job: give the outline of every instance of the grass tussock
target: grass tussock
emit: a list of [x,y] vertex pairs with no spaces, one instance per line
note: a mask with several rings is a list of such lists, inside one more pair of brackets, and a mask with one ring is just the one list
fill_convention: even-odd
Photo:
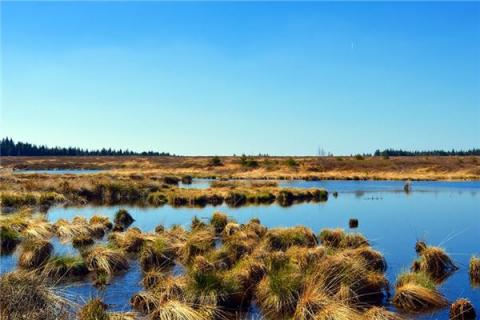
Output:
[[480,257],[474,256],[470,259],[469,266],[469,273],[472,284],[479,286],[480,284]]
[[294,227],[292,228],[284,228],[272,229],[268,231],[266,235],[266,239],[268,246],[269,250],[280,250],[284,251],[293,246],[308,247],[312,247],[316,246],[318,242],[316,237],[312,230],[308,228],[304,227]]
[[27,269],[36,269],[42,267],[49,259],[53,251],[53,247],[51,243],[45,240],[37,239],[30,239],[23,242],[20,247],[20,253],[18,261],[18,265],[22,268]]
[[403,317],[385,309],[386,308],[375,306],[370,308],[363,314],[363,318],[366,320],[403,320]]
[[127,259],[121,251],[113,249],[103,246],[95,246],[86,253],[85,261],[88,269],[92,271],[110,276],[117,272],[123,271],[128,269],[129,265]]
[[301,287],[301,272],[288,258],[284,253],[278,252],[270,257],[266,276],[259,282],[256,293],[260,307],[267,318],[279,318],[292,316],[294,314]]
[[145,240],[145,236],[139,229],[135,228],[131,228],[124,232],[112,232],[108,238],[110,242],[116,247],[120,248],[125,251],[131,253],[138,253],[141,249],[143,245]]
[[128,211],[124,209],[119,209],[116,213],[114,219],[114,224],[121,227],[126,228],[132,224],[135,221]]
[[476,318],[476,312],[473,305],[472,304],[469,300],[465,299],[458,299],[458,300],[451,304],[450,308],[449,317],[450,320],[475,320]]
[[45,277],[39,276],[37,272],[18,271],[7,273],[0,276],[0,311],[1,319],[32,319],[55,320],[65,320],[70,319],[70,303],[56,294],[54,288],[49,283]]
[[2,255],[4,254],[8,254],[12,253],[15,249],[16,247],[21,241],[20,233],[13,229],[12,227],[3,225],[1,226],[0,227],[0,235],[1,251]]
[[78,320],[110,320],[109,314],[107,312],[107,305],[100,300],[102,299],[97,298],[93,298],[88,301],[78,312]]
[[450,274],[458,269],[451,259],[442,248],[430,246],[426,246],[428,247],[422,249],[419,254],[419,258],[413,263],[412,267],[412,271],[422,271],[430,275],[435,279],[439,280],[443,279]]
[[148,271],[154,269],[164,269],[169,267],[175,264],[175,260],[177,256],[177,252],[168,239],[160,236],[155,237],[147,240],[143,246],[140,253],[140,263],[144,271]]
[[424,312],[442,308],[448,305],[448,302],[444,296],[436,289],[434,281],[427,272],[408,272],[402,274],[397,278],[397,282],[395,286],[395,294],[391,302],[398,308],[407,312]]
[[187,262],[192,261],[193,258],[198,255],[202,255],[213,249],[215,245],[215,235],[213,229],[203,228],[198,230],[192,231],[189,235],[182,249],[183,260]]
[[73,279],[77,279],[83,277],[87,275],[89,271],[82,257],[78,256],[67,256],[54,256],[49,259],[45,265],[42,271],[43,274],[52,279],[59,281],[68,281]]
[[210,224],[214,227],[216,233],[219,234],[223,231],[228,222],[228,217],[226,214],[219,212],[215,212],[212,216],[210,220]]
[[362,235],[358,233],[345,233],[343,229],[323,229],[320,233],[319,237],[321,244],[329,248],[334,249],[353,249],[370,246],[368,240]]

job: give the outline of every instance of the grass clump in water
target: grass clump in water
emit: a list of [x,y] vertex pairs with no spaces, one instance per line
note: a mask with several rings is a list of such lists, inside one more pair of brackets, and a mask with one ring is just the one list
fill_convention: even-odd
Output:
[[411,272],[409,273],[404,273],[399,276],[397,280],[395,294],[392,300],[393,304],[398,308],[407,312],[422,312],[429,311],[447,306],[448,302],[442,294],[436,290],[434,281],[430,276],[430,275],[424,272]]
[[66,320],[71,318],[69,313],[70,307],[69,303],[55,293],[54,289],[48,282],[46,278],[33,271],[16,271],[0,275],[0,307],[2,319],[31,319],[54,320]]
[[149,193],[149,194],[147,197],[147,202],[152,205],[155,206],[161,206],[166,204],[167,202],[168,204],[168,198],[164,193],[160,191],[156,191],[156,192]]
[[215,212],[212,216],[210,220],[210,224],[214,227],[216,233],[219,234],[223,231],[228,222],[228,217],[226,214],[219,212]]
[[296,266],[292,264],[284,253],[279,252],[271,256],[268,263],[267,273],[265,277],[259,282],[256,293],[259,305],[265,315],[269,318],[282,318],[292,316],[295,310],[301,287],[301,273]]
[[470,259],[469,266],[469,273],[472,284],[479,286],[480,284],[480,257],[474,256]]
[[169,243],[168,239],[161,237],[155,237],[155,238],[147,240],[143,246],[140,252],[140,263],[144,271],[148,271],[154,269],[163,269],[174,265],[176,256],[176,252],[172,246]]
[[412,271],[422,271],[428,274],[432,277],[437,280],[441,280],[443,279],[458,269],[451,259],[442,248],[432,246],[428,246],[422,249],[419,254],[419,258],[413,263],[412,267]]
[[89,250],[86,254],[85,260],[87,267],[90,271],[94,271],[98,274],[104,274],[109,277],[115,273],[120,271],[127,270],[129,266],[128,262],[124,255],[121,251],[109,248],[105,246],[96,246]]
[[3,225],[1,226],[0,227],[0,232],[1,254],[3,255],[12,253],[15,249],[17,245],[21,242],[20,233],[13,229],[12,227]]
[[280,250],[284,251],[292,246],[313,247],[317,245],[317,239],[315,235],[309,228],[303,227],[295,227],[291,228],[284,228],[272,229],[268,231],[266,237],[269,250]]
[[126,228],[129,226],[135,221],[128,211],[124,209],[119,209],[116,213],[114,219],[115,226],[116,225],[124,227],[122,228]]
[[73,278],[79,278],[84,276],[88,274],[88,269],[81,256],[71,256],[65,255],[67,256],[55,256],[51,257],[45,265],[42,271],[44,274],[50,278],[58,280],[70,280]]
[[465,299],[459,299],[453,303],[450,308],[449,317],[450,320],[475,320],[476,318],[476,313],[474,308],[472,304],[469,300]]
[[78,312],[78,320],[110,320],[109,314],[107,312],[107,305],[98,298],[94,298],[89,300]]
[[37,239],[28,239],[22,243],[21,248],[20,255],[18,261],[19,267],[26,269],[34,269],[42,267],[49,259],[53,251],[53,247],[51,243],[45,240]]

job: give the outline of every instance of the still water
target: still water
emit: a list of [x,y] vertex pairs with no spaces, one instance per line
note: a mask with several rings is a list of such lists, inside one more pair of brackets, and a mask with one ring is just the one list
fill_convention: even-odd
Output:
[[[480,288],[473,288],[470,283],[468,273],[468,261],[473,254],[480,254],[479,236],[480,232],[480,184],[476,182],[413,182],[413,191],[409,193],[397,192],[403,189],[403,183],[392,181],[349,181],[342,183],[338,181],[311,181],[288,182],[300,187],[313,186],[317,187],[321,184],[331,191],[340,191],[337,198],[331,196],[326,203],[310,203],[300,204],[285,208],[276,205],[233,208],[225,206],[198,208],[174,208],[167,206],[156,208],[126,207],[136,221],[132,224],[145,231],[152,231],[159,223],[168,227],[174,224],[188,226],[194,215],[207,220],[215,210],[223,211],[239,222],[245,222],[254,217],[258,217],[265,226],[272,227],[306,225],[318,233],[323,228],[341,227],[348,230],[348,218],[359,218],[359,226],[355,231],[363,233],[371,242],[373,246],[384,254],[388,264],[387,276],[390,282],[394,283],[397,274],[409,267],[415,258],[414,244],[417,239],[424,239],[430,244],[444,247],[460,268],[438,288],[452,301],[460,297],[469,298],[479,309],[480,305]],[[129,310],[128,300],[131,296],[142,288],[139,282],[141,278],[140,269],[137,263],[132,260],[130,271],[117,277],[104,291],[99,291],[89,283],[78,283],[62,288],[62,292],[70,297],[75,297],[79,302],[100,294],[113,310]],[[95,214],[108,215],[111,219],[119,207],[95,207],[67,208],[57,207],[47,211],[48,219],[53,222],[61,218],[71,219],[78,214],[87,218]],[[15,266],[16,256],[1,257],[2,272],[7,271]],[[448,319],[448,310],[442,310],[435,313],[416,317],[416,319]],[[55,250],[71,250],[55,241]]]

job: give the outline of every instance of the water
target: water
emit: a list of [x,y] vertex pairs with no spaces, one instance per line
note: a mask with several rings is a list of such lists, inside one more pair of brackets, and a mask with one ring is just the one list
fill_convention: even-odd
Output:
[[[159,223],[169,227],[175,223],[188,227],[193,216],[208,219],[214,211],[224,211],[239,222],[245,222],[254,217],[258,217],[265,226],[272,227],[306,225],[318,233],[323,228],[341,227],[347,229],[349,218],[359,218],[359,225],[357,231],[363,233],[372,243],[373,247],[382,252],[388,263],[387,277],[393,285],[397,274],[410,266],[415,257],[414,244],[417,239],[424,239],[430,244],[443,246],[461,269],[445,281],[439,288],[450,301],[463,297],[470,299],[478,308],[480,304],[480,289],[471,287],[468,274],[468,261],[473,254],[480,254],[478,242],[480,231],[480,184],[476,182],[413,182],[413,191],[408,194],[396,191],[403,190],[403,183],[394,181],[331,181],[289,182],[298,185],[329,186],[340,192],[338,198],[332,197],[325,203],[307,203],[285,208],[276,205],[230,208],[226,206],[199,208],[174,208],[167,206],[156,208],[126,207],[136,220],[132,225],[138,227],[144,231],[152,231]],[[97,295],[101,295],[114,310],[129,310],[128,302],[131,295],[141,289],[139,282],[141,277],[140,270],[135,263],[131,261],[131,268],[127,273],[118,276],[102,293],[88,283],[80,283],[61,289],[69,295],[78,295],[84,299]],[[88,218],[95,214],[108,215],[111,219],[119,207],[98,207],[64,208],[58,207],[47,211],[48,219],[53,222],[61,218],[71,219],[77,214]],[[434,313],[416,317],[416,319],[448,319],[448,309]],[[7,261],[14,259],[10,257],[1,257],[2,272]]]
[[18,174],[56,174],[60,175],[69,174],[93,174],[103,172],[101,171],[105,171],[101,169],[47,169],[43,170],[14,170],[13,173]]

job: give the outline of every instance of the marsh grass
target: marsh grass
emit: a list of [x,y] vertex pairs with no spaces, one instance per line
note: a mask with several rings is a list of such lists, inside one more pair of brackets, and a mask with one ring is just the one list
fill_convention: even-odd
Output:
[[119,209],[115,214],[114,221],[115,225],[119,225],[125,227],[125,228],[129,226],[135,221],[128,211],[124,209]]
[[427,272],[405,272],[400,274],[395,285],[395,294],[391,302],[398,308],[407,312],[424,312],[442,308],[448,305],[448,301],[446,299],[436,288],[435,282]]
[[458,300],[451,304],[450,308],[449,317],[450,320],[475,320],[476,318],[476,313],[474,307],[470,301],[466,299],[458,299]]
[[114,232],[110,233],[108,238],[111,244],[115,247],[121,248],[123,250],[130,253],[138,253],[141,249],[145,241],[145,235],[141,231],[136,228],[131,228],[124,232]]
[[172,247],[168,239],[160,236],[155,237],[146,241],[141,249],[140,254],[140,263],[144,271],[148,271],[154,269],[164,269],[173,266],[175,263],[175,259],[177,256],[176,250]]
[[472,256],[469,263],[469,271],[470,279],[473,285],[476,286],[480,286],[480,257],[476,256]]
[[11,254],[14,251],[16,247],[21,241],[20,233],[16,231],[12,228],[9,226],[2,225],[0,228],[1,255],[7,254]]
[[0,314],[2,319],[32,319],[55,320],[66,320],[71,319],[71,304],[65,299],[56,294],[53,285],[50,284],[45,277],[39,275],[37,271],[16,271],[14,272],[6,273],[0,276]]
[[219,212],[214,212],[210,220],[210,224],[214,227],[216,233],[219,234],[223,231],[228,222],[228,217],[226,214]]
[[430,289],[414,283],[407,283],[396,288],[396,291],[392,301],[395,306],[400,309],[409,312],[425,312],[445,307],[448,305],[448,301],[435,289]]
[[42,273],[46,275],[47,277],[61,281],[67,281],[77,279],[86,276],[89,272],[84,261],[82,257],[78,256],[71,256],[67,255],[63,256],[58,256],[58,255],[50,258],[47,262],[43,268]]
[[100,300],[102,299],[97,298],[93,298],[88,301],[78,312],[78,320],[110,320],[109,314],[107,312],[107,305]]
[[284,251],[293,246],[313,247],[319,244],[315,235],[309,228],[303,227],[294,227],[292,228],[282,228],[272,229],[267,232],[266,238],[269,250],[280,250]]
[[442,248],[430,246],[426,246],[428,247],[422,249],[419,254],[419,258],[413,263],[412,267],[412,271],[422,271],[427,273],[435,279],[438,280],[442,280],[449,275],[458,269],[454,263],[451,259]]
[[53,251],[53,247],[51,243],[45,240],[37,239],[30,239],[23,242],[20,247],[20,253],[18,261],[18,265],[22,268],[31,270],[42,267],[49,259]]
[[94,271],[98,273],[103,273],[108,276],[110,276],[117,272],[123,271],[128,269],[129,265],[127,260],[125,256],[121,251],[109,248],[105,246],[101,246],[97,245],[89,250],[86,254],[85,260],[87,267],[90,271]]
[[292,316],[295,311],[296,306],[299,296],[302,282],[300,270],[293,264],[289,260],[282,252],[271,256],[268,263],[267,273],[265,277],[259,282],[256,294],[260,307],[267,318],[279,318]]

